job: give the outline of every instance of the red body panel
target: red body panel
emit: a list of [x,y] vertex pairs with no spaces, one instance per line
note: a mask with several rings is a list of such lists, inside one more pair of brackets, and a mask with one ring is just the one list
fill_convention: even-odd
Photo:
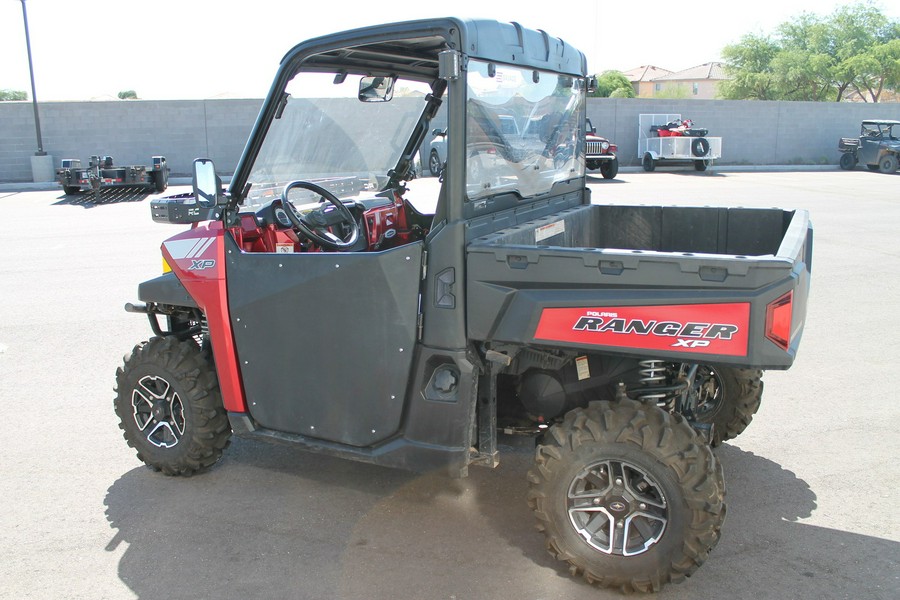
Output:
[[557,308],[544,309],[534,335],[535,340],[565,342],[588,346],[616,347],[654,351],[675,351],[702,354],[714,354],[732,356],[747,356],[750,303],[727,303],[722,304]]
[[207,222],[164,241],[161,248],[164,257],[178,278],[206,316],[221,391],[226,410],[234,412],[248,412],[240,375],[229,314],[225,272],[225,255],[224,232],[221,222]]

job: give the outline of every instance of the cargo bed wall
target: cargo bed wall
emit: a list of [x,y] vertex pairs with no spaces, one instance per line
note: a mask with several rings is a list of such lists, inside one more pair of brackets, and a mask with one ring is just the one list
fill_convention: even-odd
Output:
[[542,246],[568,248],[596,248],[757,256],[777,253],[794,212],[777,209],[748,209],[738,208],[589,205],[565,210],[550,216],[505,229],[472,241],[476,245],[517,246]]
[[[692,321],[711,323],[717,311],[740,306],[742,329],[747,335],[742,347],[709,355],[708,361],[768,368],[785,368],[791,364],[805,317],[812,233],[806,212],[763,209],[588,205],[563,211],[474,239],[467,248],[468,331],[470,339],[579,348],[585,346],[570,340],[551,345],[534,337],[543,311],[549,308],[577,308],[595,312],[624,307],[658,307],[655,318],[666,319],[686,307],[696,308],[690,316]],[[768,305],[792,290],[794,303],[791,324],[791,347],[785,352],[763,337]],[[663,349],[655,355],[683,359],[683,351]]]

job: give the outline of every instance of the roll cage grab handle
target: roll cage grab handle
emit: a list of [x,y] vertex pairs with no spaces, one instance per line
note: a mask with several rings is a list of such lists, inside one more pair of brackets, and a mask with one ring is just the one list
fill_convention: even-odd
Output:
[[395,168],[388,172],[389,180],[383,189],[390,189],[397,186],[398,182],[409,177],[409,170],[413,162],[413,158],[428,134],[431,121],[437,113],[443,102],[441,98],[447,86],[446,82],[439,79],[432,84],[432,94],[426,95],[426,105],[413,131]]

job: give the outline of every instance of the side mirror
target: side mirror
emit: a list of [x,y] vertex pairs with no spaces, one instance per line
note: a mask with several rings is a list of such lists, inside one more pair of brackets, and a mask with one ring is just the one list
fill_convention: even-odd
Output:
[[432,132],[433,137],[434,136],[446,136],[447,133],[446,130],[439,128],[435,128]]
[[216,206],[219,202],[221,186],[221,179],[216,175],[215,168],[213,161],[209,159],[199,158],[194,161],[193,166],[193,176],[192,180],[193,194],[196,201],[199,206],[205,208],[211,208]]
[[359,88],[358,99],[362,102],[386,102],[392,100],[395,78],[391,77],[377,76],[379,77],[365,77],[361,78]]
[[587,77],[587,92],[589,96],[596,92],[598,85],[598,81],[596,76],[592,75]]

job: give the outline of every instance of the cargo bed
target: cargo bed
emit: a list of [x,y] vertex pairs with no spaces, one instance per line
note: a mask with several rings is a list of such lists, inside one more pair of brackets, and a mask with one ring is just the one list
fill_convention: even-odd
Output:
[[764,368],[788,368],[793,362],[804,322],[809,281],[812,231],[806,211],[744,208],[589,205],[571,208],[476,238],[467,246],[468,337],[479,340],[528,344]]

